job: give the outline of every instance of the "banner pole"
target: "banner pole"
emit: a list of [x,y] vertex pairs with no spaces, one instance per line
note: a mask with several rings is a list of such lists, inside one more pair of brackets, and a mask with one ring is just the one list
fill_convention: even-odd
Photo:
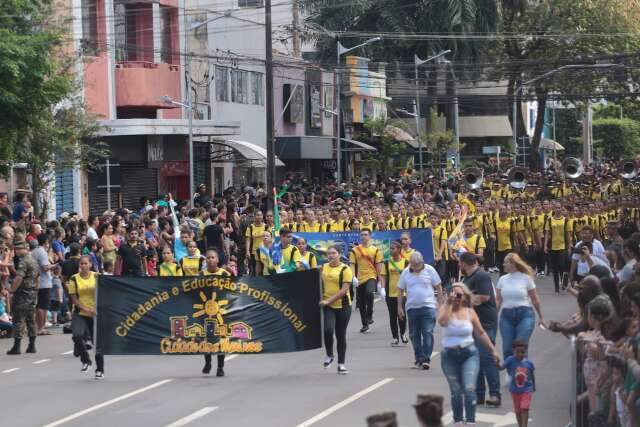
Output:
[[577,356],[576,337],[571,335],[570,342],[571,353],[570,386],[570,391],[571,401],[570,406],[571,416],[571,420],[567,427],[577,427],[577,392],[578,394],[577,385]]
[[98,342],[97,328],[98,320],[98,295],[100,279],[100,275],[95,275],[97,276],[96,281],[96,285],[94,297],[95,303],[95,309],[96,315],[93,322],[93,350],[94,362],[97,354]]

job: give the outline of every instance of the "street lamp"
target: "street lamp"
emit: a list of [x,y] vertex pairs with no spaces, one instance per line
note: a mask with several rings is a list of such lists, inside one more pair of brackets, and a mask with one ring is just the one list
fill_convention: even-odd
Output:
[[337,40],[337,59],[336,82],[336,113],[337,111],[336,119],[337,123],[336,130],[337,135],[336,137],[337,149],[336,153],[337,167],[337,182],[340,183],[342,178],[341,155],[341,137],[340,133],[341,109],[340,73],[340,59],[342,55],[364,46],[381,40],[381,37],[375,37],[351,48],[346,48]]
[[416,115],[416,124],[417,136],[419,143],[419,151],[420,173],[421,180],[424,179],[423,160],[423,143],[420,137],[420,125],[419,127],[420,111],[419,82],[418,67],[429,62],[439,58],[451,52],[451,50],[446,50],[424,60],[421,60],[415,53],[414,58],[415,82],[416,90],[416,94],[414,108],[414,112]]
[[[565,65],[544,73],[541,75],[524,82],[514,90],[512,118],[512,143],[515,155],[514,158],[514,165],[517,158],[517,147],[518,149],[517,140],[517,106],[518,96],[526,86],[530,84],[546,78],[561,71],[572,69],[596,69],[601,68],[624,67],[622,64],[605,63],[603,64],[575,64]],[[591,147],[586,147],[585,155],[585,159],[588,163],[591,157],[590,153]]]
[[[191,104],[190,96],[188,96],[188,102],[184,103],[173,100],[170,96],[166,95],[161,97],[162,101],[166,104],[180,106],[184,108],[188,111],[188,141],[189,163],[189,206],[193,208],[194,171],[194,163],[193,140],[193,107]],[[188,93],[190,93],[190,86],[188,89]]]

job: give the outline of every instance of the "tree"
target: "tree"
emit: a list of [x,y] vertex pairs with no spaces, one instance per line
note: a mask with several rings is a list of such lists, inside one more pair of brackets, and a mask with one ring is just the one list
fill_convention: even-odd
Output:
[[[408,156],[410,152],[405,143],[396,141],[389,133],[385,131],[386,126],[390,124],[399,127],[403,126],[402,122],[391,121],[383,118],[377,119],[369,119],[365,120],[364,128],[368,131],[368,135],[362,135],[371,145],[376,146],[378,150],[376,154],[366,156],[365,160],[365,164],[370,167],[381,170],[385,176],[389,170],[395,171],[400,166],[398,160],[401,160],[403,156]],[[397,161],[393,165],[393,160]]]
[[630,119],[617,119],[607,118],[605,119],[598,119],[593,121],[594,148],[601,151],[603,155],[611,159],[617,160],[634,156],[640,151],[640,123]]

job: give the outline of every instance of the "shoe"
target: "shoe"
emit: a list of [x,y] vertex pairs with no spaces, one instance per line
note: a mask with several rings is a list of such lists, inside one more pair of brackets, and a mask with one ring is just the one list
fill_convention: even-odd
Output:
[[26,350],[26,354],[27,353],[33,354],[36,353],[36,349],[35,344],[36,338],[34,337],[29,337],[29,344]]
[[332,357],[327,357],[324,362],[323,365],[325,369],[329,368],[332,364],[334,360],[334,358]]
[[104,379],[104,372],[102,371],[97,370],[96,369],[95,374],[94,378],[97,380],[101,380]]
[[501,405],[501,399],[497,397],[493,396],[489,397],[485,402],[485,406],[492,408],[499,408]]
[[91,362],[87,362],[89,363],[83,363],[82,365],[81,372],[87,372],[91,366],[92,365]]
[[478,398],[476,401],[476,405],[483,405],[485,404],[485,400],[483,397],[482,399]]
[[421,367],[424,370],[429,370],[430,368],[430,363],[428,362],[422,362]]
[[402,333],[401,338],[402,343],[407,344],[409,341],[405,334],[403,334]]
[[340,375],[344,375],[348,374],[348,370],[345,366],[344,364],[339,364],[337,369],[337,373]]
[[91,341],[87,341],[85,345],[87,350],[92,350],[93,346],[92,347],[92,343]]
[[205,364],[202,370],[202,373],[206,375],[210,374],[212,368],[211,363],[205,363]]
[[364,326],[360,329],[360,333],[366,333],[369,329],[369,327],[370,326],[366,325]]
[[21,354],[21,348],[20,350],[21,344],[21,339],[19,338],[14,338],[14,342],[13,347],[9,350],[8,350],[6,354],[9,355],[17,355]]
[[417,362],[414,362],[413,367],[412,365],[412,369],[422,369],[422,364],[423,363],[415,361]]
[[368,325],[374,324],[374,320],[373,319],[369,319],[367,323],[370,324]]
[[399,341],[397,338],[395,339],[391,342],[391,346],[394,347],[399,346]]
[[225,376],[224,369],[222,367],[218,367],[216,372],[216,376],[219,377],[223,377]]

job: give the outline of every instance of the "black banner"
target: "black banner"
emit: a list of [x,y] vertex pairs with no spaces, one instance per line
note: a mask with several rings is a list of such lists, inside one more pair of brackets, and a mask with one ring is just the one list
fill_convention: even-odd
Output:
[[97,349],[104,354],[119,355],[199,354],[210,353],[272,353],[310,350],[321,347],[320,283],[318,271],[302,271],[263,277],[230,278],[217,276],[148,278],[100,276],[98,286]]

